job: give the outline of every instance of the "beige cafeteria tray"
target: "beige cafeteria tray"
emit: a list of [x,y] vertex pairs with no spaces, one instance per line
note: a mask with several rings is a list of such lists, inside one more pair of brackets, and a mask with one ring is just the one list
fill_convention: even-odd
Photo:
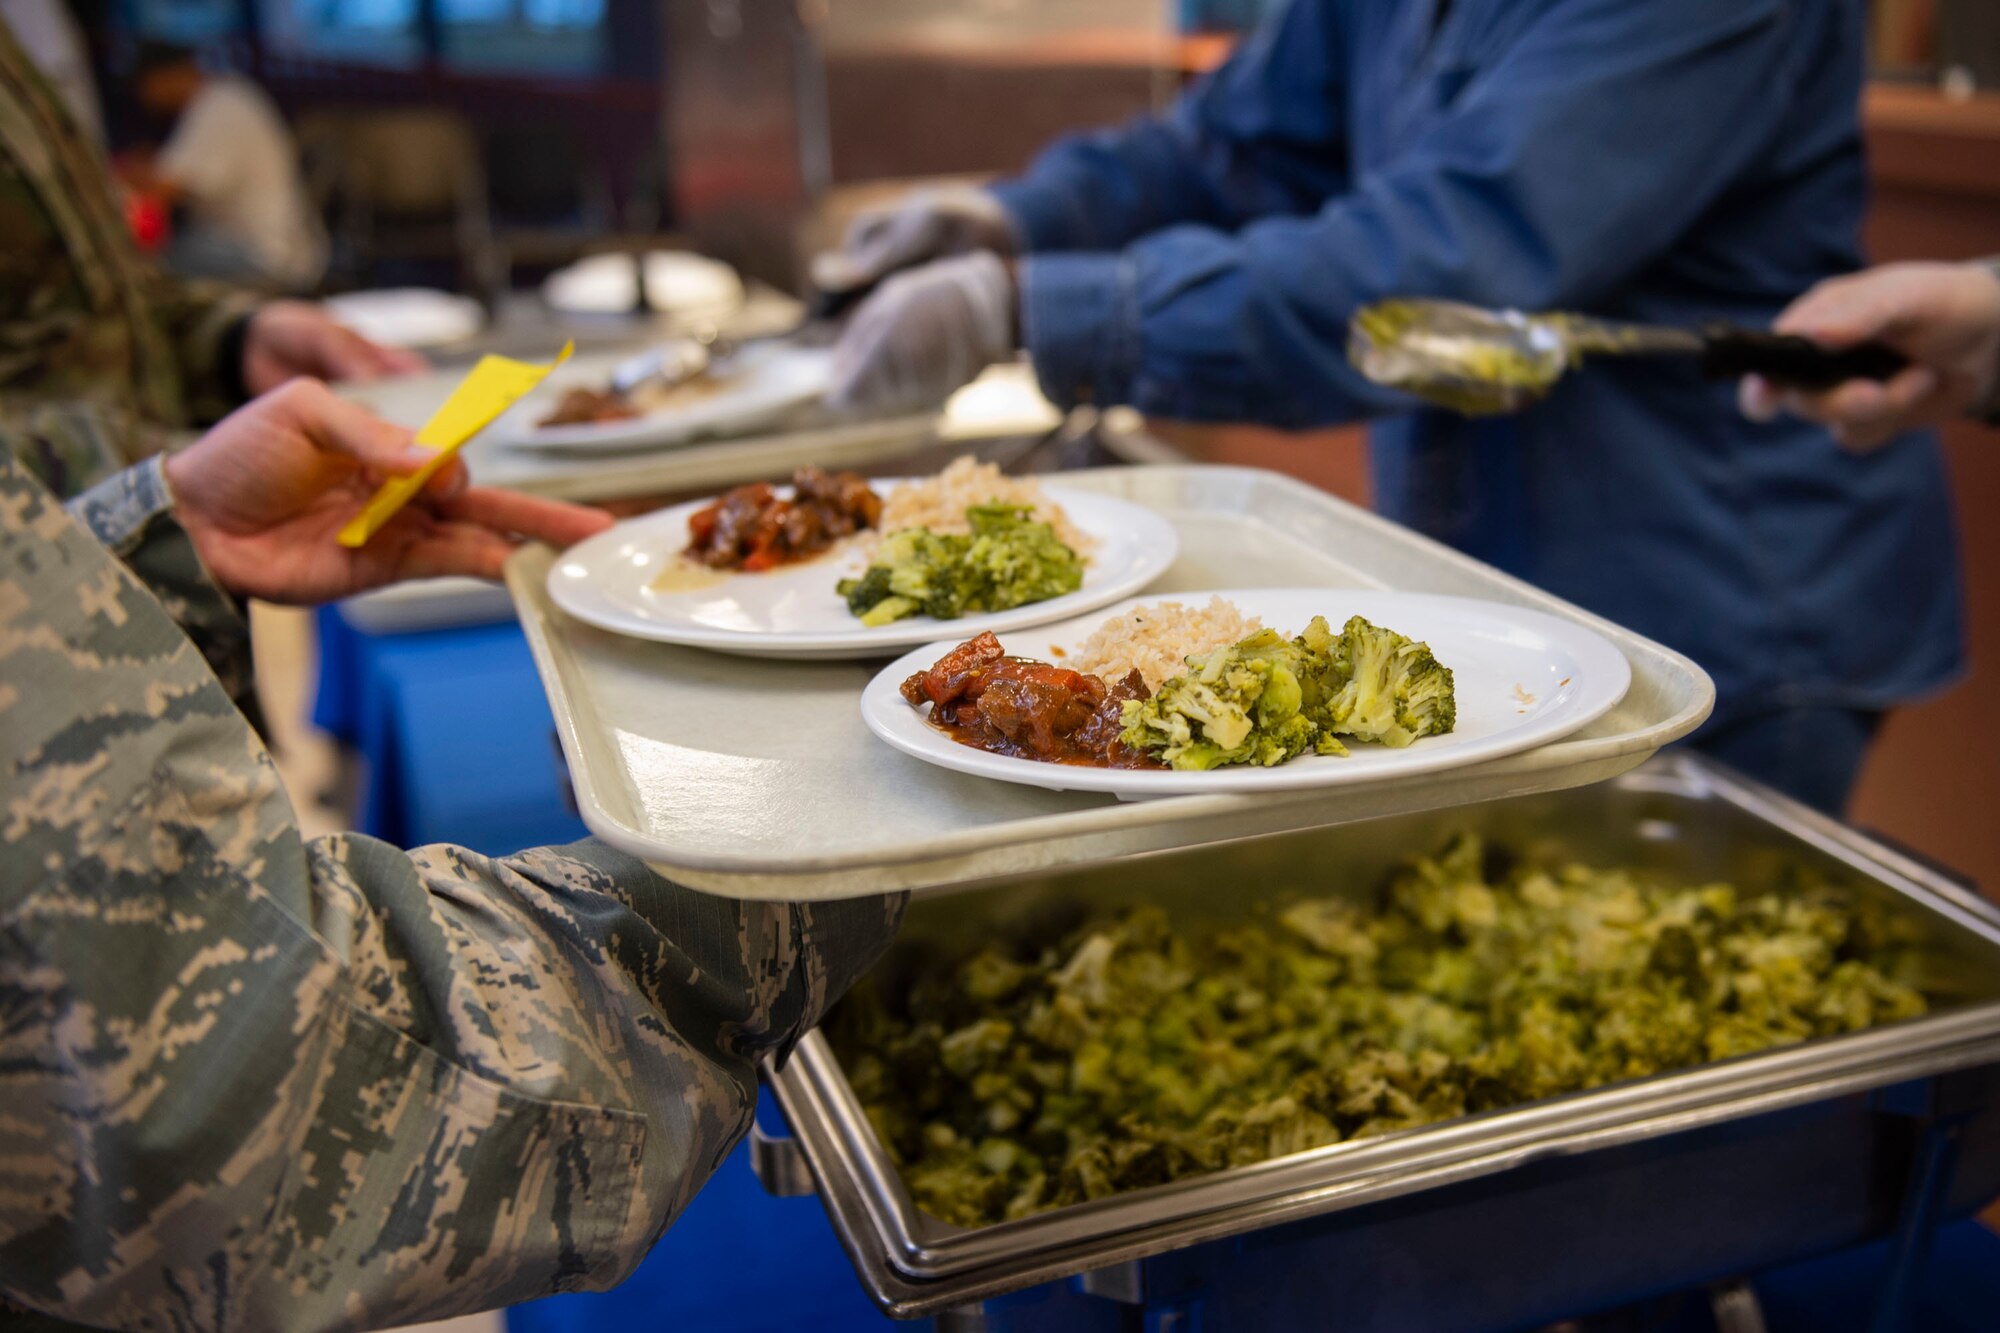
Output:
[[1700,724],[1713,706],[1712,682],[1691,660],[1307,485],[1268,471],[1227,467],[1155,466],[1063,473],[1062,484],[1115,494],[1165,513],[1180,531],[1180,558],[1147,595],[1254,586],[1374,587],[1485,598],[1539,609],[1590,625],[1618,645],[1632,664],[1632,689],[1615,711],[1565,741],[1487,763],[1337,792],[1194,796],[1139,802],[1005,784],[948,772],[897,753],[865,731],[857,699],[880,662],[777,662],[718,655],[615,635],[577,622],[554,607],[544,589],[556,553],[537,545],[512,558],[506,579],[549,697],[582,816],[597,835],[691,886],[738,899],[816,900],[893,890],[931,891],[1119,857],[1577,786],[1618,775]]

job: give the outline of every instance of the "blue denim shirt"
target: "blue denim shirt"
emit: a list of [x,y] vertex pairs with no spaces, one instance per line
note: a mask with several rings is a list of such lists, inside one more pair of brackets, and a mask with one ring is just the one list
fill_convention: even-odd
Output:
[[1690,325],[1720,318],[1760,326],[1817,279],[1857,267],[1866,186],[1858,124],[1864,22],[1860,0],[1455,0],[1299,0],[1161,118],[1059,142],[1021,178],[995,186],[1031,253],[1021,266],[1023,332],[1044,388],[1059,402],[1122,402],[1165,417],[1306,427],[1371,417],[1377,503],[1384,513],[1691,654],[1717,678],[1720,719],[1797,703],[1879,707],[1944,684],[1963,657],[1956,551],[1946,482],[1935,440],[1917,435],[1866,457],[1845,454],[1823,430],[1795,422],[1752,425],[1735,411],[1733,390],[1676,363],[1595,363],[1518,417],[1474,420],[1423,408],[1359,379],[1344,360],[1347,319],[1357,306],[1396,293]]

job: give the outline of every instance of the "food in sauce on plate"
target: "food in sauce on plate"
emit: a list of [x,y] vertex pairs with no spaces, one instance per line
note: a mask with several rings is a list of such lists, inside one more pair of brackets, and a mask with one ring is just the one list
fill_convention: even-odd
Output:
[[874,627],[919,614],[945,619],[1015,608],[1079,590],[1092,542],[1034,482],[1003,477],[996,466],[961,457],[937,476],[901,483],[882,499],[859,474],[803,468],[794,475],[790,497],[765,482],[738,486],[690,515],[683,557],[651,584],[659,592],[680,592],[708,586],[713,571],[763,572],[818,556],[846,539],[874,529],[884,534],[860,575],[836,582],[835,590],[864,625]]
[[609,387],[576,386],[566,391],[551,412],[536,423],[543,428],[631,421],[655,412],[680,408],[715,394],[728,382],[728,377],[702,371],[685,380],[669,385],[653,382],[644,383],[625,393]]
[[937,531],[927,527],[890,529],[862,576],[839,581],[836,589],[865,626],[878,626],[921,613],[945,621],[970,613],[999,612],[1076,592],[1083,585],[1084,559],[1075,549],[1059,540],[1051,523],[1034,520],[1030,507],[994,502],[972,505],[964,512],[965,532]]
[[[1215,647],[1213,635],[1249,624],[1234,606],[1215,598],[1198,613],[1174,603],[1141,607],[1098,629],[1070,667],[1009,656],[991,632],[969,640],[902,684],[903,697],[917,708],[930,707],[929,722],[962,744],[1018,758],[1106,767],[1159,767],[1198,771],[1233,765],[1275,766],[1303,754],[1347,755],[1346,739],[1402,749],[1422,737],[1449,733],[1457,723],[1453,677],[1424,644],[1355,616],[1336,634],[1324,617],[1315,617],[1296,639],[1265,627]],[[1163,680],[1147,680],[1146,667],[1161,673],[1166,652],[1181,656],[1180,670]],[[1082,665],[1125,669],[1116,686]],[[1113,736],[1109,722],[1115,695],[1117,728]],[[993,684],[1004,686],[988,705]]]
[[1927,958],[1911,925],[1803,864],[1773,887],[1673,881],[1647,869],[1581,863],[1459,836],[1376,885],[1294,883],[1273,912],[1236,920],[1174,919],[1153,905],[1094,913],[1073,928],[1042,913],[1012,933],[954,952],[930,951],[914,973],[876,968],[831,1015],[825,1029],[860,1102],[919,1207],[945,1222],[973,1228],[1190,1176],[1920,1016],[1927,1011]]
[[1113,768],[1162,768],[1146,751],[1128,746],[1123,740],[1125,704],[1146,699],[1150,691],[1136,670],[1112,686],[1098,676],[1047,663],[1007,656],[994,633],[986,632],[959,646],[926,671],[913,675],[900,686],[903,697],[916,707],[930,706],[930,722],[960,742],[990,752],[1043,761]]
[[812,558],[847,538],[877,525],[883,504],[861,475],[849,472],[831,474],[808,466],[794,473],[791,497],[783,497],[768,483],[753,483],[733,488],[688,518],[689,543],[683,557],[708,568],[757,572]]

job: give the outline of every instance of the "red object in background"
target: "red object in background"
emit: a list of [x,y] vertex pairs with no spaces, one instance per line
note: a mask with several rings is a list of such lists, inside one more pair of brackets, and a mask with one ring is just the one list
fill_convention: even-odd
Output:
[[141,253],[152,254],[161,249],[170,238],[172,228],[170,209],[157,197],[129,191],[125,198],[125,210],[128,227]]

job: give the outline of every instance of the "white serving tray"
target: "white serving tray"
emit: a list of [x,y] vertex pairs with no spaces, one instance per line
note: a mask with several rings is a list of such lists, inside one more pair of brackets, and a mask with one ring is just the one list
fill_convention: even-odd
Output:
[[879,664],[748,660],[619,636],[581,624],[554,608],[545,591],[552,550],[527,547],[510,560],[506,579],[546,687],[583,818],[597,835],[688,885],[731,898],[813,901],[895,890],[936,891],[1121,857],[1583,785],[1620,774],[1700,724],[1713,707],[1713,683],[1691,660],[1312,487],[1268,471],[1224,467],[1155,466],[1063,473],[1063,485],[1113,493],[1166,514],[1180,532],[1180,558],[1147,595],[1258,586],[1387,588],[1489,599],[1535,608],[1594,627],[1628,657],[1633,683],[1620,706],[1568,739],[1487,763],[1339,791],[1190,796],[1123,804],[1112,796],[1047,791],[943,771],[891,749],[866,731],[857,700]]

